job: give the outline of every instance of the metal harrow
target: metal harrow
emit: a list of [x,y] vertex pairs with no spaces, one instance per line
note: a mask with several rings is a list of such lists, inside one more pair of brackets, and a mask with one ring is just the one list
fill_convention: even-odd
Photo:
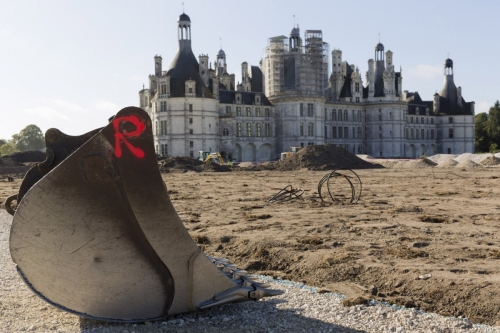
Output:
[[298,188],[293,188],[292,184],[287,186],[280,190],[268,200],[268,203],[281,202],[289,201],[298,198],[303,195],[306,190]]

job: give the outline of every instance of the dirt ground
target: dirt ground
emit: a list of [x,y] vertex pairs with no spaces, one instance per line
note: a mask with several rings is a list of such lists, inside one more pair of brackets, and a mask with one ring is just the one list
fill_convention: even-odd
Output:
[[[324,171],[248,171],[216,173],[212,172],[172,172],[164,174],[164,179],[174,205],[193,238],[207,254],[227,258],[250,272],[303,282],[322,290],[342,293],[353,299],[361,296],[367,299],[376,299],[446,315],[463,316],[474,322],[500,326],[500,241],[498,237],[500,214],[500,167],[466,169],[368,169],[356,171],[363,182],[363,190],[359,204],[343,205],[321,202],[317,193],[318,181],[328,172]],[[290,184],[307,190],[299,200],[270,204],[266,201],[280,189]],[[12,182],[0,181],[0,201],[18,190],[21,178]],[[334,193],[340,194],[350,190],[346,182],[335,182],[332,187]],[[429,273],[431,278],[418,279]]]

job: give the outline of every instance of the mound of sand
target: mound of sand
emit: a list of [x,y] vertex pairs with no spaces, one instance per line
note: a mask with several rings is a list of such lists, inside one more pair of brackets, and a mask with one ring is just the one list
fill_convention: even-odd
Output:
[[481,165],[469,159],[467,159],[460,162],[456,165],[456,168],[472,168],[481,167]]
[[438,164],[440,164],[445,161],[450,159],[454,159],[458,157],[460,155],[450,154],[438,154],[428,157],[428,159]]
[[358,169],[383,168],[381,165],[368,162],[362,159],[342,148],[329,144],[325,144],[323,145],[318,145],[306,146],[297,153],[284,159],[272,164],[268,164],[268,168],[274,166],[276,170],[283,171],[291,171],[306,168],[310,170],[332,170],[341,168]]
[[427,158],[422,158],[420,159],[397,162],[393,167],[395,169],[406,169],[425,168],[434,167],[438,164],[434,162]]
[[459,163],[453,159],[447,159],[445,160],[444,160],[437,165],[438,168],[449,168],[454,167]]
[[480,164],[484,166],[495,166],[500,164],[500,158],[493,156],[489,156],[481,161]]

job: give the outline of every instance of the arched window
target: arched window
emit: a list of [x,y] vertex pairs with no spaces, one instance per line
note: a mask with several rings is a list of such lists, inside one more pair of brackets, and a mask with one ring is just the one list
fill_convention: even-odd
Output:
[[335,108],[333,111],[332,109],[332,115],[331,120],[336,121],[337,119],[336,115],[337,115]]
[[228,136],[229,134],[229,129],[228,128],[224,128],[223,131],[223,136]]

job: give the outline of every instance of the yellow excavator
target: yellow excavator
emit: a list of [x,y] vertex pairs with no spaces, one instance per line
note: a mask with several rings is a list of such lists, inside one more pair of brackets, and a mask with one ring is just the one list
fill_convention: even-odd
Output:
[[206,164],[216,163],[221,165],[224,164],[224,161],[220,153],[218,152],[211,153],[209,152],[199,151],[200,155],[200,158],[198,158]]

